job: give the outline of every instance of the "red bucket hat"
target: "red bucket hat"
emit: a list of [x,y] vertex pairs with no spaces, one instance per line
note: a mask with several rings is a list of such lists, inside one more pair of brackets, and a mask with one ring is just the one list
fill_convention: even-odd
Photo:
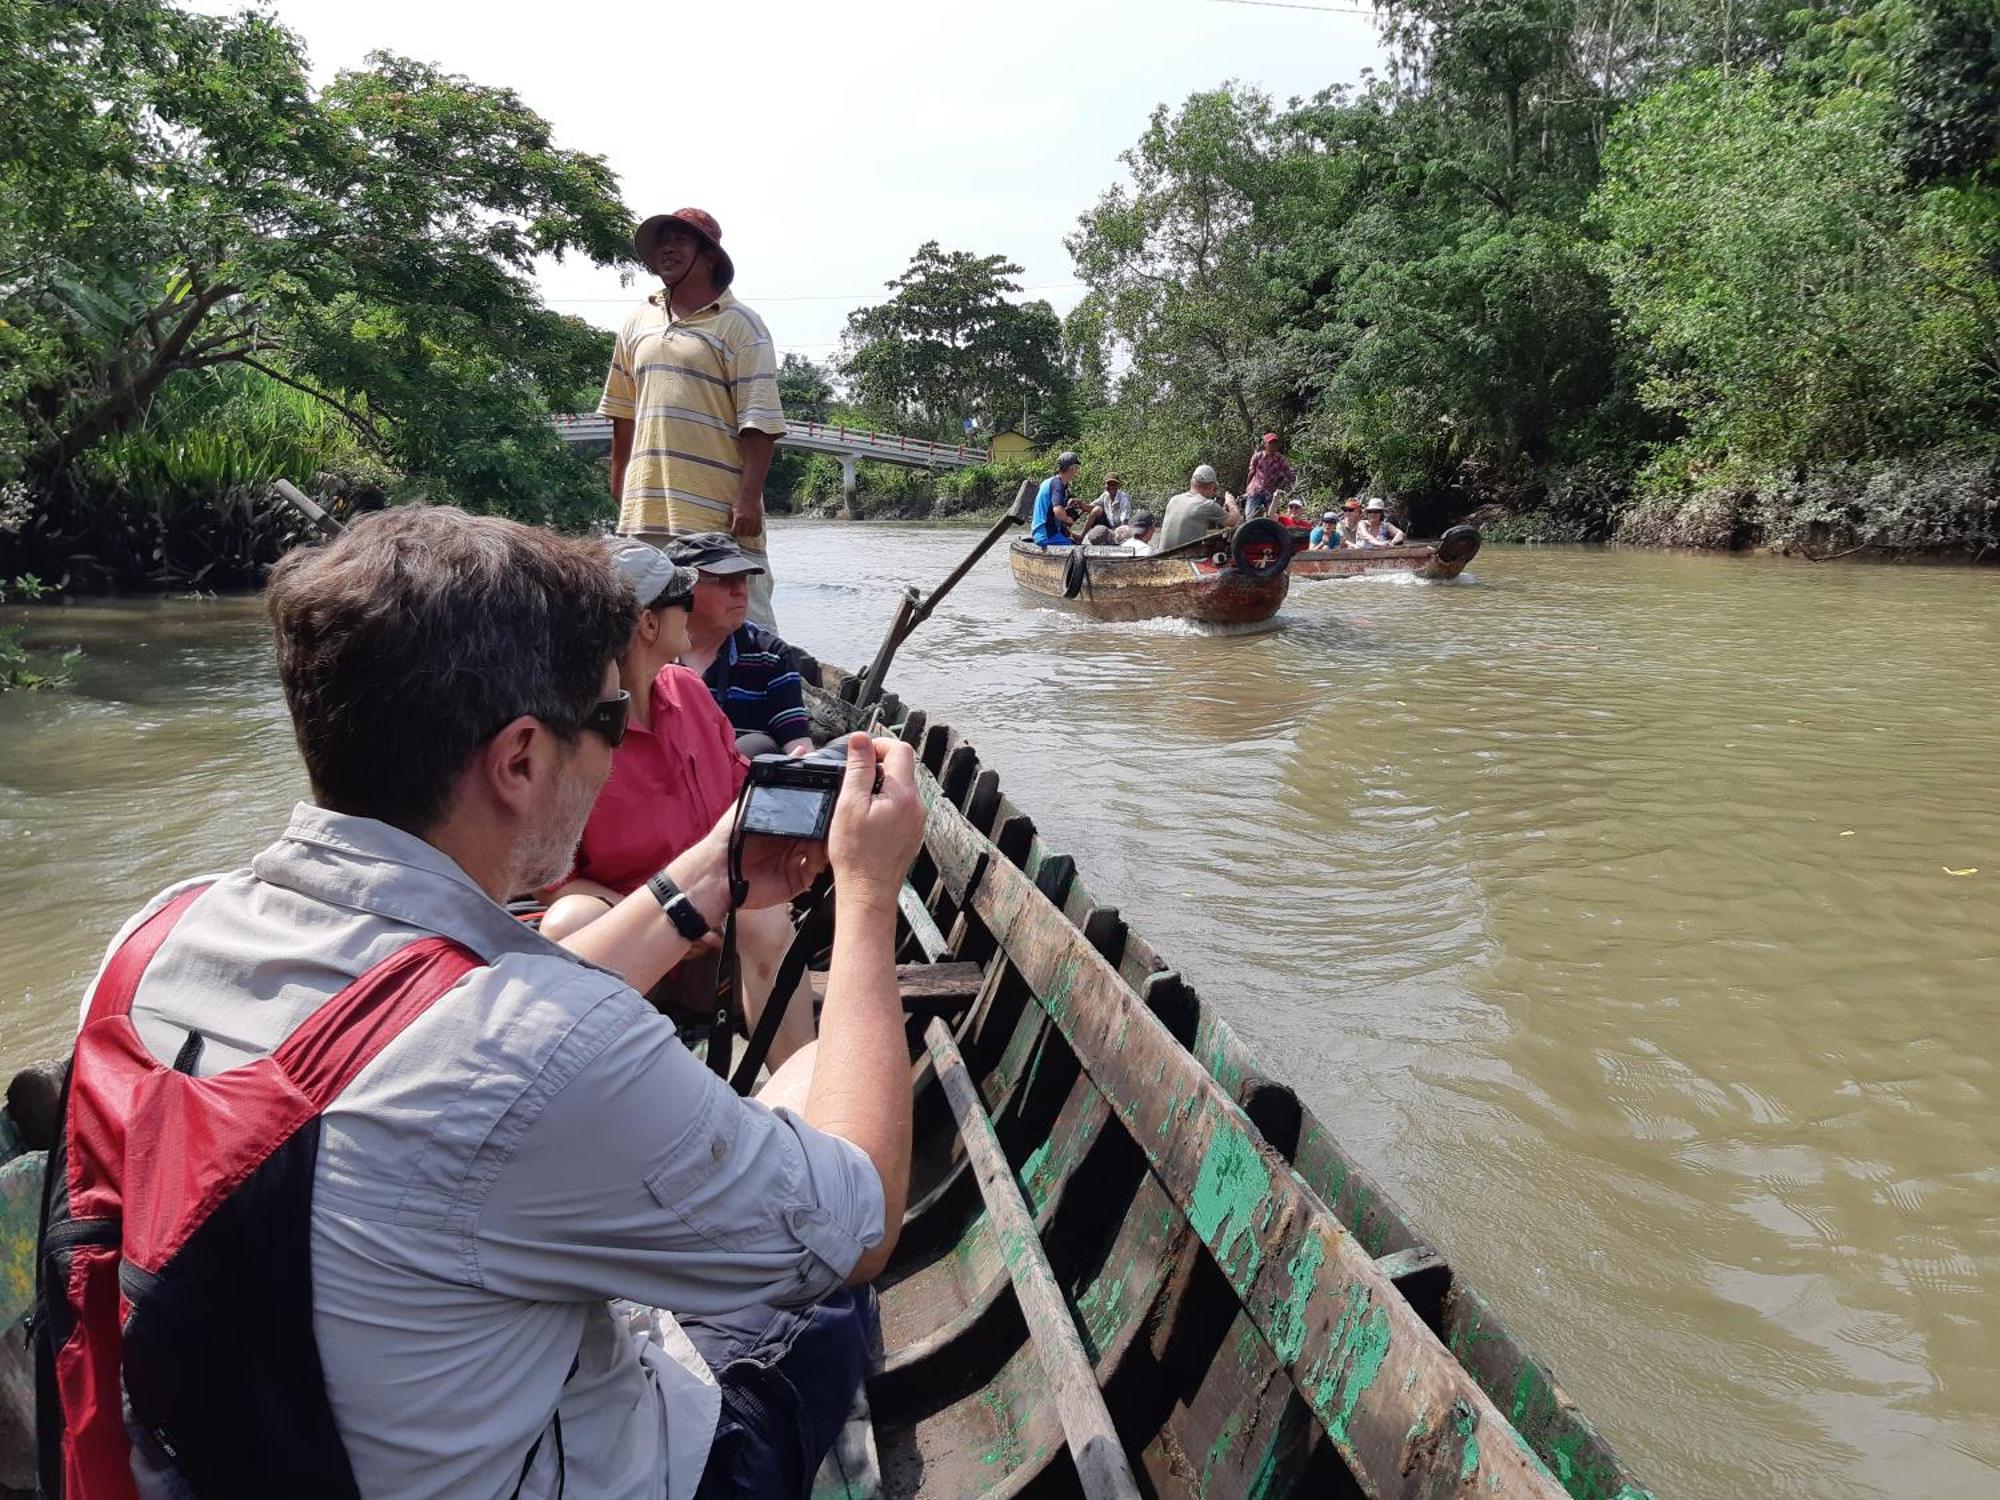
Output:
[[704,210],[692,207],[683,207],[669,214],[654,215],[639,225],[633,236],[634,248],[641,262],[649,266],[655,241],[669,223],[677,223],[695,232],[718,253],[717,277],[719,287],[728,287],[734,280],[734,262],[721,246],[722,231],[716,219]]

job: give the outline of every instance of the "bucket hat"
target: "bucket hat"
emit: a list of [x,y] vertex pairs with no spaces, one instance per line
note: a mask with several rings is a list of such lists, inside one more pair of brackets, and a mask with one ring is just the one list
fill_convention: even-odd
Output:
[[722,232],[718,221],[706,211],[696,207],[684,207],[667,214],[658,214],[648,218],[638,226],[633,235],[634,248],[641,263],[650,266],[657,239],[669,224],[677,223],[693,231],[718,252],[717,285],[726,288],[734,279],[733,261],[721,245]]

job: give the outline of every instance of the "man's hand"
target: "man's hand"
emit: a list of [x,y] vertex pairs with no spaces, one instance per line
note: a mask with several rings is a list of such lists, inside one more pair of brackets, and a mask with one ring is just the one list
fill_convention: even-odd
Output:
[[[781,838],[753,833],[744,837],[741,864],[748,891],[742,906],[748,910],[782,905],[808,888],[827,866],[827,846],[817,841]],[[671,874],[715,926],[728,909],[728,846],[735,811],[733,802],[702,840],[668,866]]]
[[[844,907],[851,903],[894,908],[907,872],[921,844],[926,819],[917,788],[914,751],[900,740],[873,740],[858,732],[848,737],[845,775],[830,828],[828,849],[837,891]],[[882,790],[873,790],[878,761],[882,772]]]
[[731,507],[730,534],[739,539],[752,539],[761,535],[765,526],[764,506],[762,496],[738,497]]

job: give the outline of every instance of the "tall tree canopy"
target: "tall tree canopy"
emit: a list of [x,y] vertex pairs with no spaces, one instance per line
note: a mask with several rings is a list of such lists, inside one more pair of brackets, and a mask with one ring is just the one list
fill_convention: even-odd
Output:
[[919,247],[905,272],[887,283],[889,299],[850,314],[843,339],[842,370],[859,402],[890,415],[912,431],[957,439],[967,417],[990,430],[1018,423],[1024,404],[1062,434],[1071,424],[1071,381],[1064,362],[1061,324],[1047,301],[1017,302],[1022,268],[1001,256],[944,250],[933,240]]
[[[1566,535],[1605,535],[1631,505],[1823,467],[1881,466],[1933,448],[1999,450],[2000,148],[2000,5],[1982,0],[1825,0],[1385,0],[1378,8],[1390,62],[1386,75],[1279,108],[1256,90],[1229,84],[1157,110],[1124,161],[1128,175],[1081,218],[1067,245],[1089,293],[1070,321],[1078,336],[1101,340],[1098,368],[1118,373],[1085,444],[1148,486],[1176,485],[1196,458],[1238,479],[1249,438],[1268,425],[1288,432],[1306,484],[1330,493],[1375,484],[1413,501],[1421,524],[1445,520],[1485,498],[1546,505]],[[1982,533],[1963,512],[1906,534]]]
[[548,404],[601,373],[606,337],[543,307],[529,277],[535,256],[580,253],[602,264],[627,256],[627,216],[602,160],[555,145],[549,126],[514,94],[384,53],[315,91],[299,40],[266,14],[192,15],[160,0],[0,0],[0,435],[0,460],[43,493],[106,437],[142,425],[164,391],[219,365],[243,366],[324,400],[399,467],[458,497],[525,515],[572,514],[591,488],[587,470],[567,457],[546,428]]

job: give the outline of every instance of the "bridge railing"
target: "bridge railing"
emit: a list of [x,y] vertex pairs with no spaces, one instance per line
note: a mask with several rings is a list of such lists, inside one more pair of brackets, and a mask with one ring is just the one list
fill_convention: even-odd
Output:
[[895,434],[883,433],[809,421],[790,421],[788,436],[796,441],[805,440],[865,456],[894,455],[914,460],[957,464],[976,464],[986,462],[986,449]]
[[[879,459],[909,466],[960,467],[985,463],[990,455],[984,448],[794,419],[779,442],[784,445],[837,454]],[[578,443],[609,443],[611,436],[610,419],[593,413],[553,414],[549,421],[567,441]]]

